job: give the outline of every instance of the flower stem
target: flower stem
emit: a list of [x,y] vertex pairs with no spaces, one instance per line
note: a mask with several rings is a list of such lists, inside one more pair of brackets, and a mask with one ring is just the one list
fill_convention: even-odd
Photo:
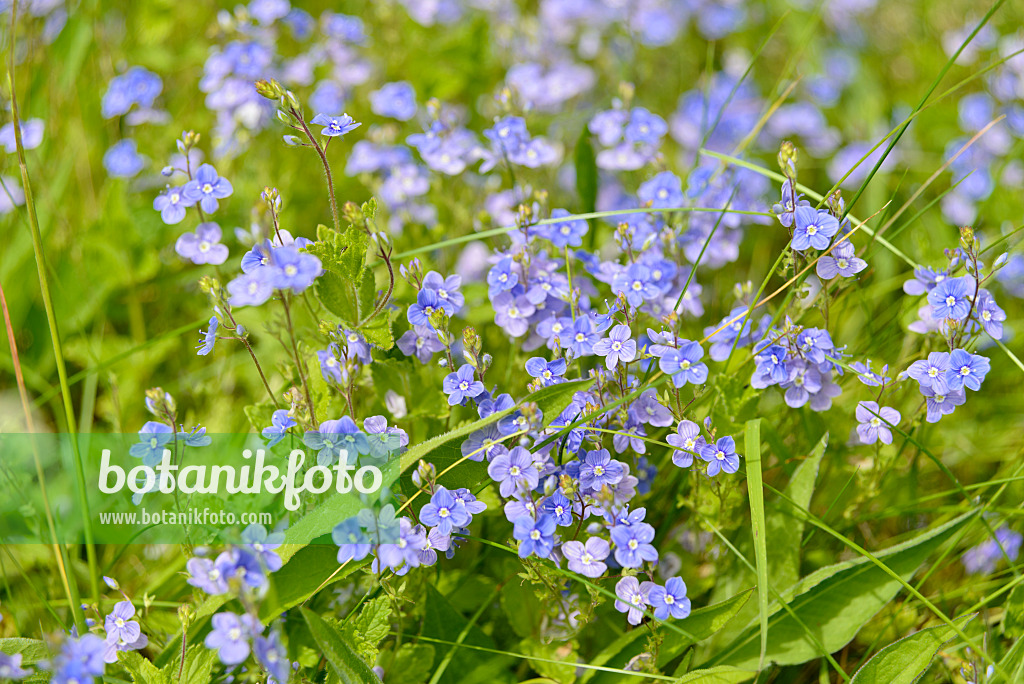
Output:
[[318,428],[318,424],[315,413],[315,407],[313,403],[309,386],[300,356],[298,351],[287,295],[284,291],[281,291],[281,300],[284,308],[289,335],[291,343],[291,348],[296,365],[306,398],[310,413],[311,420],[314,430]]
[[333,221],[335,230],[340,232],[340,217],[336,199],[332,176],[330,166],[324,149],[315,138],[314,134],[310,131],[300,112],[291,106],[290,110],[292,115],[299,123],[304,133],[316,151],[321,160],[325,173],[328,189]]

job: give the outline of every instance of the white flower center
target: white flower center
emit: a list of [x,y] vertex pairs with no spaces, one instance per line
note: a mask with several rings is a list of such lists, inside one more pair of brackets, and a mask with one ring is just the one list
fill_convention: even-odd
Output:
[[212,192],[213,188],[211,184],[207,183],[205,183],[202,187],[202,192],[206,194],[208,194]]

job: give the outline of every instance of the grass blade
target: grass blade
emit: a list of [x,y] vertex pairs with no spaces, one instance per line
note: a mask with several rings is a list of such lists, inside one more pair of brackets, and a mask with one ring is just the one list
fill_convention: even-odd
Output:
[[768,570],[766,540],[766,527],[762,480],[760,429],[760,419],[752,419],[745,424],[745,453],[754,547],[758,589],[759,618],[761,631],[761,645],[759,670],[763,671],[768,639]]

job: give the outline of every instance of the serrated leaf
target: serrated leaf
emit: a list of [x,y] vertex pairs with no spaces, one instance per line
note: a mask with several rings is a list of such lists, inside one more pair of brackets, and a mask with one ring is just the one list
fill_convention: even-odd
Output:
[[357,653],[366,661],[370,663],[375,662],[378,654],[378,645],[388,634],[390,627],[390,618],[392,607],[390,599],[386,594],[366,602],[356,617],[344,627],[343,634],[351,644],[355,645]]
[[379,683],[380,680],[370,667],[347,645],[338,633],[312,610],[302,607],[300,611],[315,641],[322,651],[332,671],[343,684],[364,684]]
[[[791,597],[789,605],[796,618],[776,604],[769,620],[771,638],[765,660],[783,666],[800,664],[821,656],[819,649],[806,633],[804,624],[811,628],[829,653],[837,651],[851,641],[863,625],[873,618],[902,589],[902,584],[866,558],[858,559],[824,568],[811,575],[783,594]],[[976,517],[977,512],[971,512],[929,530],[908,541],[875,554],[876,558],[905,581],[912,577],[924,561],[959,529]],[[706,665],[712,665],[726,662],[741,669],[752,669],[758,667],[760,651],[760,627],[753,624],[727,647],[720,650]]]
[[374,346],[386,351],[394,347],[395,341],[392,331],[393,313],[385,309],[379,313],[373,318],[358,328],[358,332],[363,335],[367,342]]
[[217,660],[216,651],[210,650],[199,644],[195,644],[189,647],[186,652],[184,666],[178,661],[172,662],[162,668],[163,675],[170,681],[182,684],[208,684],[212,678],[212,670]]
[[128,672],[135,684],[171,684],[171,679],[151,662],[136,651],[127,651],[118,654],[118,659]]
[[[860,668],[852,679],[851,684],[914,684],[924,675],[938,651],[956,636],[954,629],[946,624],[921,630],[882,649]],[[968,614],[953,621],[961,630],[976,614]]]
[[0,652],[9,655],[22,654],[22,664],[25,665],[45,659],[50,655],[45,643],[41,640],[17,637],[0,639]]
[[[695,610],[684,620],[678,624],[699,641],[706,639],[724,627],[748,601],[754,590],[750,589],[719,603]],[[645,629],[634,629],[625,633],[609,645],[590,662],[594,665],[622,668],[633,658],[642,652],[649,632]],[[658,632],[663,638],[659,651],[657,664],[661,668],[677,657],[695,643],[691,640],[675,631],[658,627]],[[581,683],[593,680],[595,684],[617,682],[617,675],[590,670],[581,677]]]
[[326,271],[317,278],[314,285],[314,291],[317,298],[330,312],[337,316],[349,327],[355,327],[359,321],[359,311],[358,300],[355,282],[331,271]]
[[427,681],[435,655],[435,649],[433,645],[425,644],[412,644],[406,643],[401,646],[395,656],[394,660],[386,674],[388,684],[421,684]]

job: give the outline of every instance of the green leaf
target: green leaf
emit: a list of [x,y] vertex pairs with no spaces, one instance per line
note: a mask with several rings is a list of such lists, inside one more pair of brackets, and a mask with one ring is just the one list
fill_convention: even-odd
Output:
[[712,668],[693,671],[676,680],[676,684],[735,684],[747,681],[755,677],[757,673],[749,670],[744,670],[729,666],[718,666]]
[[[1010,681],[1014,683],[1024,681],[1024,639],[1017,639],[999,662],[999,669],[1009,674],[1012,678]],[[989,681],[988,684],[1007,684],[1007,681],[997,671]]]
[[332,544],[312,544],[300,548],[283,567],[271,576],[271,589],[260,605],[258,614],[262,622],[267,623],[296,605],[305,601],[319,588],[333,583],[345,578],[365,563],[359,562],[349,562],[341,572],[337,560],[337,547]]
[[576,143],[575,154],[576,189],[580,199],[582,213],[592,213],[596,211],[596,202],[598,186],[598,173],[595,154],[589,136],[589,132],[585,127]]
[[189,647],[186,652],[184,666],[181,665],[180,660],[173,661],[162,668],[163,675],[170,681],[182,684],[208,684],[212,678],[212,672],[214,665],[217,661],[217,655],[215,651],[206,648],[200,644],[196,644]]
[[[777,604],[768,622],[772,637],[765,660],[782,665],[800,664],[822,656],[801,624],[811,626],[829,653],[837,651],[850,642],[862,626],[898,594],[903,585],[865,557],[822,568],[782,594],[789,599],[789,606],[800,622]],[[976,512],[970,512],[925,532],[910,540],[874,555],[905,581],[912,577],[923,562],[959,529],[975,518]],[[760,650],[759,626],[753,625],[709,661],[708,665],[727,663],[741,669],[752,669],[758,667]]]
[[[851,684],[914,684],[924,675],[938,651],[956,636],[954,630],[946,624],[921,630],[882,649],[860,668],[852,679]],[[962,629],[976,614],[969,614],[957,619],[955,623]]]
[[[449,664],[439,680],[439,684],[473,684],[477,682],[494,682],[497,678],[497,673],[507,666],[508,658],[469,649],[461,649],[453,647]],[[453,607],[432,585],[428,584],[426,590],[425,615],[421,635],[450,643],[458,642],[461,634],[468,624],[468,620]],[[470,626],[462,644],[492,649],[496,648],[493,640],[478,627]],[[444,654],[438,650],[432,669],[437,667],[444,658]]]
[[119,660],[128,672],[135,684],[171,684],[172,681],[169,676],[159,669],[151,662],[136,651],[119,652]]
[[572,401],[574,393],[588,389],[593,383],[594,379],[585,379],[556,384],[544,387],[526,397],[524,401],[536,403],[543,414],[544,424],[548,425],[560,415]]
[[758,670],[763,670],[768,640],[768,603],[769,595],[766,532],[761,463],[760,419],[747,421],[745,430],[746,468],[751,515],[751,519],[757,575],[757,580],[760,632],[760,649]]
[[[721,629],[731,620],[750,598],[754,589],[750,589],[719,603],[695,610],[679,625],[701,642]],[[590,661],[593,665],[623,668],[633,658],[643,652],[649,631],[645,629],[634,629],[626,632]],[[659,649],[657,665],[663,667],[681,654],[695,642],[674,631],[658,628],[658,633],[664,638]],[[595,684],[617,682],[617,675],[590,670],[581,677],[581,684],[592,679]]]
[[[354,490],[348,493],[335,493],[299,520],[285,532],[285,544],[307,544],[319,537],[332,531],[337,524],[357,514],[365,505],[357,492]],[[382,487],[389,487],[394,483],[400,472],[399,459],[395,458],[381,467],[383,478]],[[405,463],[404,455],[400,462]]]
[[22,654],[22,664],[27,665],[45,659],[50,655],[45,643],[41,640],[17,637],[0,639],[0,652],[9,655]]
[[300,611],[307,624],[314,639],[322,651],[333,673],[345,684],[370,684],[381,681],[368,665],[350,648],[336,631],[314,612],[302,606]]
[[784,492],[788,500],[777,500],[770,506],[772,510],[767,519],[767,540],[772,552],[768,559],[769,572],[775,586],[784,588],[792,586],[799,578],[801,556],[800,552],[805,522],[799,511],[809,509],[820,464],[828,444],[827,432],[818,442],[810,455],[797,466]]
[[1014,638],[1018,638],[1024,635],[1024,584],[1018,584],[1010,593],[1004,605],[1005,615],[1003,622],[1003,634],[1008,637]]
[[516,408],[510,408],[473,422],[427,440],[407,450],[401,457],[401,468],[403,472],[411,466],[415,466],[420,460],[432,461],[432,456],[435,452],[456,451],[461,456],[461,444],[464,439],[474,432],[483,428],[513,412]]
[[363,335],[367,342],[385,351],[394,347],[395,342],[392,330],[392,324],[396,313],[385,309],[357,329]]
[[318,299],[328,310],[350,326],[356,326],[359,322],[359,308],[356,287],[356,281],[349,280],[331,271],[326,271],[317,278],[314,285],[314,291]]
[[401,646],[396,654],[393,662],[386,673],[388,684],[421,684],[427,680],[435,655],[435,649],[433,645],[425,644],[412,644],[406,643]]
[[363,660],[371,664],[375,662],[379,653],[378,645],[388,634],[390,627],[390,618],[392,607],[389,596],[382,595],[365,603],[357,616],[343,628],[342,633],[346,640],[352,645]]

